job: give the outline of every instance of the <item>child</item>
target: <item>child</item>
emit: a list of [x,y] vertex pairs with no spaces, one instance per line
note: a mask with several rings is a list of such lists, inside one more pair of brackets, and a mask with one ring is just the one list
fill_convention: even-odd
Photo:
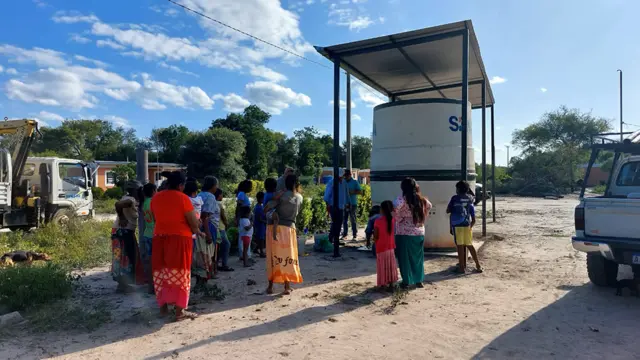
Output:
[[374,221],[374,242],[376,246],[377,287],[381,287],[388,286],[388,290],[393,290],[394,283],[398,281],[397,268],[395,256],[395,235],[393,217],[392,219],[393,209],[393,203],[387,200],[382,203],[380,207],[380,216]]
[[466,250],[469,250],[476,265],[475,271],[478,273],[484,272],[478,260],[477,254],[472,242],[472,229],[475,224],[475,210],[473,204],[474,200],[473,196],[469,195],[469,184],[465,181],[459,181],[456,185],[456,194],[451,199],[445,212],[450,215],[450,222],[455,243],[456,243],[459,261],[458,270],[459,273],[466,273]]
[[263,204],[265,196],[264,192],[257,192],[256,199],[257,203],[254,208],[254,216],[255,232],[254,234],[257,240],[258,244],[258,253],[261,258],[265,258],[266,227],[267,223],[264,211],[264,207]]
[[[253,189],[253,184],[251,180],[245,180],[240,183],[236,191],[236,209],[235,218],[236,226],[239,226],[239,222],[240,216],[239,212],[242,207],[251,207],[251,201],[248,195]],[[241,243],[239,240],[238,245],[238,254],[241,261],[243,258],[243,248]],[[249,247],[248,253],[248,257],[251,258],[251,248]]]
[[369,219],[365,230],[366,240],[366,245],[358,250],[365,251],[372,250],[374,257],[376,253],[375,250],[375,244],[372,248],[371,243],[371,239],[373,235],[374,229],[374,223],[377,218],[380,217],[380,205],[376,205],[371,208],[369,215]]
[[[201,220],[200,219],[203,203],[203,199],[197,195],[198,191],[196,182],[186,182],[184,189],[184,193],[189,197],[192,204],[196,213],[197,220]],[[194,234],[192,235],[193,241],[193,247],[194,251],[193,253],[195,256],[196,242],[196,235]]]
[[151,267],[152,247],[152,241],[155,224],[155,220],[151,211],[150,206],[152,198],[157,192],[156,184],[148,183],[143,186],[144,201],[142,209],[145,222],[143,236],[141,237],[140,248],[143,265],[149,288],[148,291],[152,295],[154,292]]
[[242,206],[239,210],[239,222],[238,220],[239,228],[239,236],[241,243],[242,241],[243,249],[242,256],[245,268],[250,266],[248,256],[248,250],[251,244],[251,240],[253,233],[253,227],[250,218],[251,212],[251,208],[246,206]]

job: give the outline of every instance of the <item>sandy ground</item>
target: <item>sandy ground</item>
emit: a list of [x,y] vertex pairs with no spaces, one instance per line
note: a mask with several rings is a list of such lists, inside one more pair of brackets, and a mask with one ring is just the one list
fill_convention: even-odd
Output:
[[[127,296],[114,294],[114,286],[103,268],[88,271],[83,281],[87,286],[84,297],[108,302],[114,315],[112,322],[91,333],[65,333],[41,335],[20,335],[19,339],[4,339],[0,344],[0,359],[58,358],[63,359],[223,359],[227,358],[250,359],[579,359],[625,359],[640,358],[639,334],[640,300],[629,296],[615,297],[613,289],[595,288],[587,282],[584,255],[573,250],[570,245],[575,198],[557,200],[506,198],[497,200],[498,223],[488,223],[488,232],[505,238],[486,240],[480,254],[486,273],[478,275],[454,276],[446,270],[456,262],[452,257],[427,257],[425,262],[426,288],[392,296],[369,291],[375,282],[375,260],[366,254],[347,249],[339,262],[315,253],[300,259],[305,282],[289,297],[263,295],[265,281],[263,260],[250,269],[241,269],[236,262],[236,272],[223,274],[215,283],[227,293],[224,301],[215,301],[194,297],[192,308],[203,315],[198,320],[179,323],[166,323],[156,317],[154,299],[141,293]],[[257,281],[257,285],[246,285],[249,279]]]

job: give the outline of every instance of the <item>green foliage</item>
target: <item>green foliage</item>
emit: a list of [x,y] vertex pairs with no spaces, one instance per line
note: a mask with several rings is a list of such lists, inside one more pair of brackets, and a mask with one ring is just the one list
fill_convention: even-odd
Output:
[[25,310],[37,305],[44,305],[70,296],[73,289],[73,280],[69,273],[67,268],[59,264],[51,263],[47,263],[43,266],[21,266],[21,265],[0,269],[0,304],[6,305],[11,311]]
[[[223,183],[229,183],[236,184],[240,181],[246,178],[246,174],[241,165],[244,160],[244,154],[246,145],[246,141],[241,133],[223,127],[208,130],[205,132],[197,132],[192,134],[185,145],[181,158],[181,162],[187,165],[189,174],[197,178],[203,178],[208,175],[216,175]],[[196,159],[202,159],[197,162]]]
[[116,175],[116,184],[119,186],[123,186],[128,180],[132,180],[136,179],[136,163],[126,163],[128,164],[117,165],[113,168],[112,172]]
[[306,128],[294,132],[298,147],[297,167],[303,175],[312,176],[316,176],[323,166],[331,163],[330,149],[332,149],[333,143],[331,137],[325,136],[321,136],[319,131],[313,127],[304,127]]
[[104,193],[104,197],[108,199],[121,199],[124,195],[124,190],[120,187],[115,186],[106,190]]
[[308,226],[309,234],[313,234],[317,233],[328,232],[329,228],[330,221],[329,216],[327,212],[326,205],[322,197],[313,197],[311,201],[311,207],[312,217],[310,222]]
[[153,129],[151,137],[152,148],[159,152],[158,157],[160,161],[174,163],[179,162],[181,153],[188,141],[191,133],[187,127],[182,125],[171,125],[171,126],[164,128]]
[[371,190],[369,185],[361,185],[362,191],[361,195],[358,197],[357,214],[357,220],[359,224],[366,224],[368,220],[369,216],[368,215],[370,210],[372,206],[371,194]]
[[98,187],[92,187],[91,189],[94,200],[98,200],[103,199],[105,195],[105,191],[102,188]]
[[73,268],[85,268],[100,265],[110,261],[111,257],[110,239],[112,222],[82,221],[78,219],[71,219],[67,225],[63,227],[53,224],[49,224],[31,233],[16,232],[0,233],[0,253],[18,250],[45,252],[52,257],[54,263],[58,263]]
[[115,214],[115,205],[116,201],[119,201],[116,199],[112,199],[107,198],[103,199],[100,199],[94,200],[94,209],[97,215],[98,214]]
[[[370,168],[370,164],[372,148],[372,140],[370,137],[356,136],[352,136],[352,167],[356,169],[366,169]],[[346,149],[347,145],[345,140],[342,149],[343,156],[346,160]],[[345,164],[341,162],[340,166],[345,166]],[[331,150],[332,153],[332,147]]]
[[45,307],[41,307],[27,313],[27,318],[29,321],[29,329],[37,333],[60,331],[66,331],[89,332],[94,331],[104,324],[110,322],[112,319],[107,303],[101,302],[89,308],[85,306],[80,306],[69,304],[63,301],[58,301]]
[[598,185],[594,187],[593,186],[592,190],[594,194],[597,194],[602,195],[605,193],[606,189],[606,185]]
[[311,223],[313,215],[311,202],[308,198],[304,198],[303,202],[298,215],[296,219],[296,229],[299,234],[303,233],[305,229],[309,230],[308,229],[310,223]]
[[235,227],[231,227],[226,229],[226,231],[228,239],[230,243],[230,247],[231,253],[233,253],[237,252],[238,246],[239,236],[239,232],[237,228]]

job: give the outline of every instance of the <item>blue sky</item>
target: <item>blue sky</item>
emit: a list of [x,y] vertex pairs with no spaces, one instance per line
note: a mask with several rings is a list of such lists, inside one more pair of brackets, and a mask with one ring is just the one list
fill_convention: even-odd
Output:
[[[152,128],[182,123],[193,129],[206,129],[212,120],[254,102],[273,114],[269,127],[288,134],[307,125],[326,131],[332,130],[332,71],[296,58],[274,48],[254,42],[240,34],[193,15],[164,0],[102,1],[23,0],[6,3],[0,16],[3,29],[0,33],[0,115],[10,117],[34,117],[52,127],[69,118],[101,118],[135,128],[140,136],[148,136]],[[640,3],[620,0],[599,1],[547,0],[530,1],[330,0],[176,0],[206,14],[314,60],[329,64],[313,51],[313,45],[331,45],[467,19],[472,19],[489,77],[496,80],[492,86],[496,101],[496,156],[499,164],[506,163],[506,147],[513,131],[539,119],[544,112],[565,105],[618,121],[618,68],[625,70],[625,122],[640,125],[639,106],[630,99],[638,98],[640,75],[633,63],[640,56],[635,27]],[[382,101],[370,92],[354,86],[354,134],[367,136],[371,133],[372,106]],[[474,110],[474,147],[480,149],[480,113]],[[634,125],[624,130],[637,130]]]

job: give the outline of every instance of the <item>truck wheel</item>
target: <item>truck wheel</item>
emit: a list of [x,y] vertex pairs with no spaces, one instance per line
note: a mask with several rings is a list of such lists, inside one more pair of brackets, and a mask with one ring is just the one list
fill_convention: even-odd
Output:
[[71,217],[71,213],[69,210],[65,209],[60,209],[55,212],[52,218],[51,222],[55,224],[60,226],[65,225],[69,222]]
[[611,287],[616,286],[617,280],[618,264],[612,261],[606,259],[599,253],[587,253],[587,264],[588,276],[591,282],[596,286]]

